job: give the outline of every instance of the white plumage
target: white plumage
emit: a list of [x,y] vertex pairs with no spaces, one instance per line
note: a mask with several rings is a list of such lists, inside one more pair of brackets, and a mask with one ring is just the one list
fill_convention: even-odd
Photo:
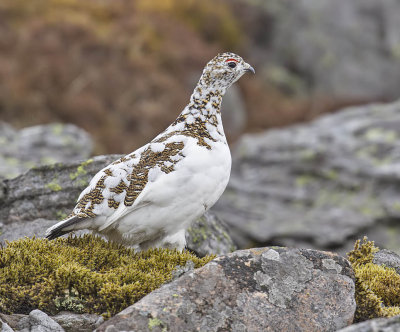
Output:
[[183,249],[185,245],[185,231],[192,221],[198,218],[214,204],[222,194],[229,180],[231,165],[231,156],[223,129],[220,110],[222,98],[227,88],[248,71],[254,72],[253,68],[234,53],[224,53],[218,55],[207,64],[188,104],[172,125],[149,143],[135,151],[107,166],[95,175],[88,186],[80,195],[76,206],[69,217],[46,230],[47,238],[52,239],[74,230],[83,229],[90,229],[107,237],[111,240],[145,249],[149,247],[166,247]]

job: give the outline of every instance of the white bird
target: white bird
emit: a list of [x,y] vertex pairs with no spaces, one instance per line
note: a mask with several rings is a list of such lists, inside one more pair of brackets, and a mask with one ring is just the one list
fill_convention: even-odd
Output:
[[79,196],[76,206],[68,217],[46,230],[46,238],[52,239],[74,230],[89,229],[102,235],[113,241],[136,247],[141,250],[153,247],[175,248],[182,250],[186,244],[185,231],[193,221],[202,215],[219,199],[226,187],[230,176],[231,164],[231,155],[223,129],[220,109],[223,96],[228,88],[246,72],[255,72],[253,68],[240,57],[232,53],[219,54],[206,65],[188,104],[174,122],[163,132],[146,145],[112,163],[98,172]]

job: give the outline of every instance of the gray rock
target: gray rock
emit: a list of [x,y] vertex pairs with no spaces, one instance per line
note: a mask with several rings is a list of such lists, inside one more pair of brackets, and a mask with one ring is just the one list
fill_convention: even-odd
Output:
[[[266,27],[261,31],[267,36],[260,36],[260,31],[255,28],[249,39],[254,41],[252,53],[255,58],[260,58],[260,64],[266,64],[264,68],[259,68],[258,73],[264,73],[272,81],[282,85],[282,80],[289,86],[289,90],[307,90],[309,95],[329,96],[335,99],[360,100],[394,99],[399,97],[400,75],[400,3],[396,0],[377,1],[373,0],[338,0],[334,2],[329,0],[269,1],[256,0],[251,2],[259,12],[263,12]],[[258,27],[262,24],[260,20]]]
[[156,290],[101,325],[96,331],[255,331],[335,331],[351,323],[355,309],[353,272],[348,261],[332,253],[307,250],[280,248],[274,247],[238,251],[218,258],[201,268],[185,274],[180,278]]
[[379,318],[370,320],[349,326],[345,328],[339,330],[336,332],[396,332],[400,331],[400,315],[395,317],[387,318]]
[[17,330],[25,332],[25,331],[30,332],[64,332],[65,330],[56,322],[45,313],[37,309],[30,312],[29,315],[23,318],[18,322],[18,326]]
[[44,237],[45,233],[45,230],[49,227],[53,225],[58,221],[54,220],[49,220],[40,218],[32,221],[22,221],[14,222],[0,228],[0,244],[6,241],[13,241],[25,237]]
[[374,255],[373,263],[377,264],[378,265],[383,265],[387,267],[394,268],[399,275],[400,275],[400,256],[396,253],[392,251],[384,249],[379,251]]
[[92,314],[78,314],[70,312],[62,312],[52,317],[52,319],[58,323],[67,332],[87,332],[92,331],[98,327],[98,326],[104,322],[103,317],[98,315]]
[[246,110],[243,98],[239,88],[234,84],[227,92],[224,97],[224,101],[222,105],[221,115],[223,120],[225,133],[230,139],[238,137],[242,133],[245,128],[247,123]]
[[33,220],[38,218],[55,219],[60,219],[68,215],[75,204],[76,200],[80,193],[88,184],[93,175],[120,156],[115,155],[108,155],[106,156],[100,156],[84,161],[61,163],[37,167],[18,177],[13,179],[4,180],[3,185],[5,194],[0,199],[0,221],[4,224],[3,228],[12,222],[25,221]]
[[186,273],[194,270],[195,266],[193,261],[190,260],[186,262],[185,266],[182,266],[178,265],[172,273],[172,280],[178,279],[180,277],[184,274]]
[[0,332],[14,332],[14,330],[5,322],[0,318]]
[[82,129],[70,124],[59,124],[59,123],[29,127],[17,131],[7,124],[0,122],[0,175],[9,178],[15,177],[29,169],[35,166],[75,160],[86,159],[91,155],[93,145],[90,136]]
[[28,315],[19,314],[15,314],[9,315],[1,313],[0,314],[0,321],[1,321],[6,324],[13,330],[14,330],[17,328],[18,324],[19,321],[23,318],[27,316]]
[[400,246],[400,225],[397,221],[400,217],[399,191],[400,185],[400,102],[389,104],[354,107],[335,114],[325,116],[311,123],[282,129],[271,130],[262,134],[244,136],[235,148],[231,178],[226,191],[212,210],[229,224],[229,230],[235,242],[241,247],[252,247],[254,243],[295,246],[323,249],[334,249],[343,252],[351,249],[355,238],[370,234],[379,247],[397,250]]
[[[93,314],[78,314],[70,312],[65,311],[53,316],[51,316],[50,319],[57,323],[67,332],[86,332],[93,331],[97,327],[104,322],[104,317]],[[32,324],[37,324],[38,318],[41,319],[42,315],[47,322],[47,319],[41,311],[40,313],[32,313],[29,315],[18,314],[6,315],[0,313],[0,319],[6,323],[12,328],[16,331],[28,331],[32,328]],[[54,325],[52,322],[50,326],[49,328]],[[34,317],[32,320],[32,316]]]
[[228,232],[226,224],[214,214],[210,212],[206,212],[203,216],[193,223],[186,233],[187,248],[195,252],[198,256],[203,257],[209,254],[215,254],[220,255],[229,253],[237,249]]

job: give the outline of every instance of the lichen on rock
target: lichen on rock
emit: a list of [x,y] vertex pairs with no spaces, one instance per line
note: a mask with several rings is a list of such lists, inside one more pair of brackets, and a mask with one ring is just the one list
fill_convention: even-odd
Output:
[[0,311],[4,313],[28,313],[34,309],[39,309],[51,314],[64,310],[101,314],[105,317],[109,317],[137,301],[172,278],[173,273],[177,266],[183,266],[191,260],[196,268],[202,266],[211,260],[214,256],[208,256],[201,259],[187,252],[165,249],[152,249],[142,252],[136,252],[132,249],[91,235],[85,235],[81,237],[75,237],[61,238],[51,241],[44,239],[26,238],[10,242],[5,246],[0,248]]
[[361,321],[381,317],[392,317],[400,314],[400,276],[395,269],[386,266],[373,263],[374,256],[380,249],[375,247],[373,241],[368,241],[365,236],[362,243],[357,239],[353,250],[348,253],[349,260],[353,267],[356,278],[356,297],[357,307],[355,315],[355,321]]

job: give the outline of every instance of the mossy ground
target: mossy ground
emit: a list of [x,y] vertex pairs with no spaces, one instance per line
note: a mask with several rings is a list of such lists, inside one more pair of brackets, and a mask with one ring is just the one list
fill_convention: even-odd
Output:
[[380,249],[375,247],[373,241],[368,241],[364,237],[363,243],[359,239],[356,243],[353,251],[349,252],[348,256],[354,270],[356,278],[356,288],[355,292],[357,307],[355,315],[355,321],[360,321],[380,317],[391,317],[400,314],[400,275],[392,268],[378,265],[373,263],[374,254]]
[[210,256],[201,259],[187,252],[164,249],[151,249],[144,252],[137,253],[133,250],[91,235],[80,237],[59,238],[53,241],[45,239],[30,239],[26,238],[11,242],[0,248],[0,312],[7,313],[27,313],[36,308],[54,314],[63,310],[69,310],[81,313],[95,313],[110,317],[138,300],[172,278],[172,273],[177,266],[183,266],[189,261],[193,261],[196,268],[202,266],[214,258]]

